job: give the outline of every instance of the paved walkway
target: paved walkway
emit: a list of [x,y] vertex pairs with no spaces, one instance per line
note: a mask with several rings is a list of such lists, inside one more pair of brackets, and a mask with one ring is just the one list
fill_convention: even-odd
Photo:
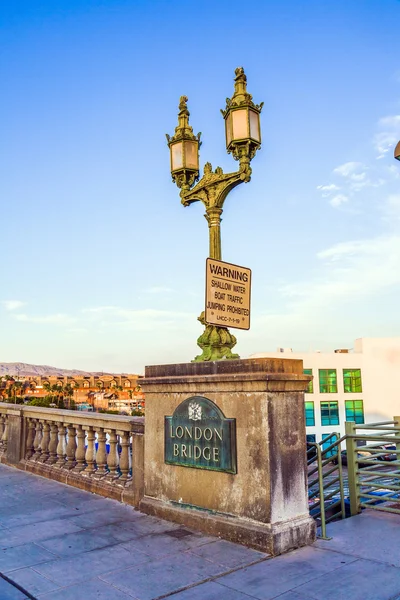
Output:
[[383,513],[371,512],[328,526],[328,533],[334,537],[331,541],[318,541],[311,547],[303,548],[273,559],[264,554],[212,537],[208,537],[174,524],[141,514],[131,508],[71,487],[0,465],[0,600],[46,599],[57,600],[151,600],[168,597],[178,600],[266,600],[277,598],[284,600],[400,600],[400,516]]

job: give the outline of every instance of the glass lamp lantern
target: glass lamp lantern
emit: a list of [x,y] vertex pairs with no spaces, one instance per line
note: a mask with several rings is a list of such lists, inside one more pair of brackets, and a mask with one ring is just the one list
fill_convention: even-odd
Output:
[[170,143],[171,173],[173,174],[182,170],[199,171],[199,144],[198,140],[186,139],[182,139],[182,140]]
[[235,69],[235,90],[232,98],[227,98],[225,111],[221,109],[225,122],[226,146],[228,153],[232,153],[235,159],[241,160],[246,156],[250,161],[261,144],[260,119],[260,114],[263,104],[257,105],[253,102],[252,97],[247,91],[247,78],[242,67]]
[[193,132],[192,128],[189,124],[189,118],[190,114],[187,107],[188,97],[182,96],[179,103],[178,124],[172,137],[166,135],[169,148],[170,148],[170,165],[172,178],[179,187],[189,189],[199,177],[199,161],[200,133],[196,136]]
[[399,141],[395,149],[394,154],[394,158],[400,161],[400,141]]
[[232,151],[232,146],[236,143],[241,142],[252,141],[259,145],[261,144],[260,123],[260,115],[258,111],[246,105],[245,107],[228,110],[225,119],[226,145],[228,152]]

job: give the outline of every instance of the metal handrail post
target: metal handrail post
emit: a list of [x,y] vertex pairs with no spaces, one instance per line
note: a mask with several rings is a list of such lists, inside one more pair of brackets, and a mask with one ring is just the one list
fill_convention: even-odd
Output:
[[326,528],[325,505],[324,491],[323,476],[322,463],[321,448],[318,443],[316,445],[317,454],[318,474],[319,491],[320,505],[321,527],[321,539],[329,539],[326,534]]
[[346,515],[345,514],[345,503],[343,483],[343,473],[341,455],[341,439],[338,432],[337,434],[338,438],[337,453],[338,471],[340,494],[341,505],[342,519],[344,519]]
[[[397,417],[395,416],[394,415],[393,419],[395,423],[396,424],[394,425],[398,427],[400,423],[400,416]],[[396,441],[396,451],[399,451],[400,449],[400,443],[397,443]],[[399,458],[398,455],[396,461]]]
[[354,438],[356,428],[355,422],[345,422],[346,446],[347,455],[348,477],[348,482],[350,501],[350,508],[351,516],[357,515],[360,511],[359,479],[357,473],[357,447]]

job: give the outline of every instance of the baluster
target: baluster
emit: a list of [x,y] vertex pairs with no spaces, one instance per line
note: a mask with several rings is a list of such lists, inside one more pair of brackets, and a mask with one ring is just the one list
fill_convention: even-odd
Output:
[[119,477],[118,464],[119,466],[119,458],[117,448],[117,436],[115,431],[111,431],[109,435],[110,435],[109,443],[110,449],[109,453],[107,457],[107,463],[109,471],[109,474],[107,475],[107,479],[114,480]]
[[130,466],[130,432],[123,431],[121,438],[121,443],[122,449],[120,457],[120,464],[121,476],[118,481],[124,484],[128,482],[131,478],[129,474]]
[[107,466],[106,440],[106,434],[103,428],[98,429],[98,448],[96,456],[97,468],[96,476],[101,477],[105,476],[108,472],[106,468]]
[[35,426],[35,435],[33,444],[34,452],[33,456],[30,458],[35,461],[39,458],[41,453],[40,446],[42,438],[42,426],[41,422],[37,419],[36,419],[34,424]]
[[144,429],[142,433],[134,432],[132,436],[132,480],[130,484],[132,486],[134,497],[134,506],[138,507],[144,495]]
[[94,474],[96,470],[95,463],[96,454],[95,443],[95,433],[92,427],[88,427],[86,431],[87,433],[87,447],[86,451],[85,458],[87,465],[86,469],[84,471],[84,475],[90,475]]
[[73,470],[76,472],[81,472],[85,467],[85,431],[83,430],[81,425],[76,426],[77,438],[77,447],[75,455],[76,460],[76,464]]
[[4,427],[2,437],[1,436],[2,446],[3,452],[5,453],[7,449],[8,437],[8,418],[9,417],[5,416]]
[[41,453],[38,461],[45,464],[49,457],[50,432],[50,425],[47,421],[43,421],[42,430],[42,437],[40,449],[41,449]]
[[6,417],[1,414],[0,415],[0,454],[2,451],[2,437],[4,429],[5,418]]
[[69,469],[69,470],[73,469],[76,463],[75,459],[76,449],[77,448],[76,441],[76,431],[73,425],[68,425],[67,427],[68,435],[68,439],[66,451],[67,457],[67,461],[65,464],[65,468]]
[[28,422],[28,428],[26,444],[26,453],[25,457],[27,461],[28,460],[33,456],[34,452],[34,445],[33,445],[35,434],[35,423],[33,419],[29,419]]
[[47,463],[48,464],[52,465],[56,463],[57,459],[58,434],[58,427],[56,423],[51,423],[50,428],[50,434],[49,453],[49,457]]
[[57,457],[57,461],[56,463],[57,467],[62,468],[65,464],[66,456],[65,458],[66,452],[66,430],[65,426],[62,422],[58,422],[58,434]]

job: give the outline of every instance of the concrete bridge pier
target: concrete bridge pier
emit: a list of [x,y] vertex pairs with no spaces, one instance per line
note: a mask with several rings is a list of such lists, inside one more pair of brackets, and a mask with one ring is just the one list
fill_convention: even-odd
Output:
[[255,359],[151,366],[147,367],[141,384],[146,396],[145,479],[145,494],[140,506],[141,511],[164,518],[276,555],[315,541],[315,521],[309,516],[307,488],[304,396],[310,377],[304,374],[301,359]]

